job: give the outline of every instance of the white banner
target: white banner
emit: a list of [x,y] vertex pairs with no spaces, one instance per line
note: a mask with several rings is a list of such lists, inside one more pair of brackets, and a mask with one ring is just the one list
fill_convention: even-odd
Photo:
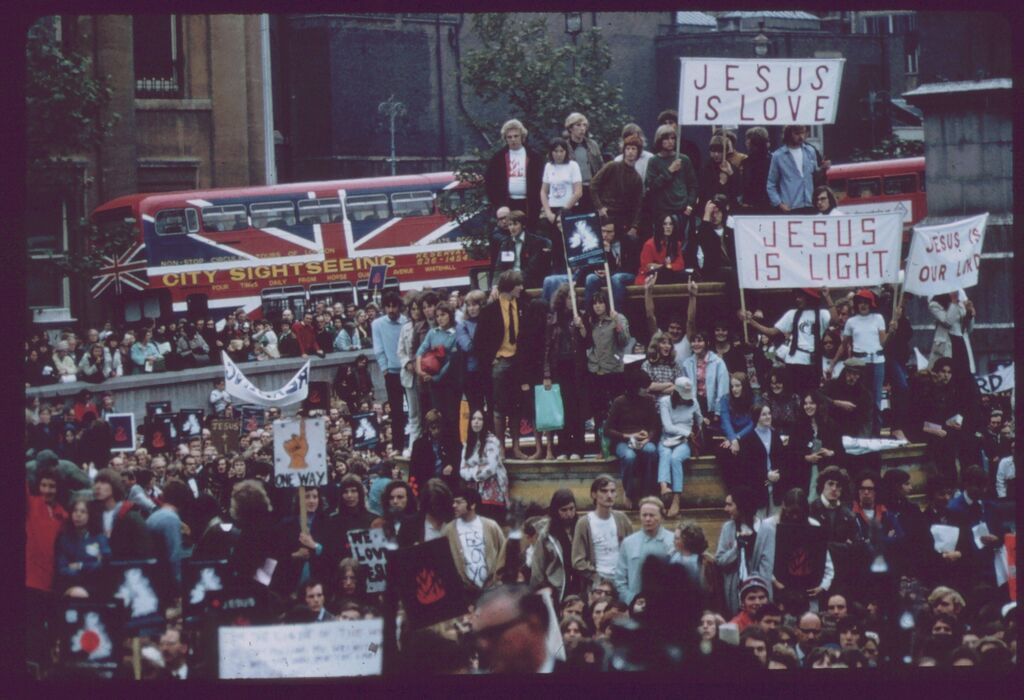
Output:
[[274,482],[276,488],[289,488],[301,486],[318,486],[327,484],[326,432],[325,421],[321,416],[317,418],[295,418],[275,420],[273,424],[274,452]]
[[307,397],[310,379],[310,364],[308,360],[284,387],[274,392],[264,392],[257,388],[242,372],[226,353],[222,352],[225,374],[226,390],[229,394],[246,402],[267,407],[282,407],[303,401]]
[[836,117],[841,79],[845,59],[746,59],[681,57],[681,75],[678,111],[681,125],[708,125],[729,124],[746,125],[833,124]]
[[1014,364],[1012,363],[992,372],[982,375],[976,375],[975,378],[981,392],[985,394],[994,394],[1009,391],[1013,391],[1015,387]]
[[383,619],[349,620],[315,623],[259,626],[222,626],[218,630],[219,679],[320,678],[381,675],[383,651]]
[[847,436],[842,436],[842,445],[845,452],[850,455],[859,455],[902,447],[910,443],[906,440],[878,438],[866,438]]
[[858,204],[848,198],[840,203],[838,208],[845,214],[854,214],[858,215],[892,213],[899,213],[905,226],[913,222],[913,202],[909,199],[890,201],[883,201]]
[[946,293],[975,286],[978,282],[981,255],[988,212],[965,220],[934,226],[914,227],[906,268],[904,287],[906,292],[925,297]]
[[899,273],[902,221],[898,213],[884,214],[831,216],[734,216],[737,263],[740,286],[748,289],[843,287],[866,286],[897,282]]

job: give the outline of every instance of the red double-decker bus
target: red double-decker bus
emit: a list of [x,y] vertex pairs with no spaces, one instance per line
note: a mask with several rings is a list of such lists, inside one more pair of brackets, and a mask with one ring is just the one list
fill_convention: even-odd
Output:
[[298,314],[317,301],[350,303],[365,293],[370,267],[387,265],[385,288],[411,289],[468,286],[474,270],[487,267],[488,262],[470,259],[460,239],[461,228],[438,210],[440,194],[457,197],[461,187],[451,172],[429,174],[122,196],[98,207],[91,216],[98,227],[130,220],[137,234],[135,243],[97,273],[91,289],[93,296],[119,294],[125,322],[184,314],[220,317],[241,307],[252,317],[275,316],[288,307]]
[[907,158],[833,165],[827,172],[828,185],[836,194],[840,209],[845,213],[883,213],[898,212],[903,216],[904,230],[904,242],[909,241],[910,230],[913,225],[927,216],[927,207],[925,185],[925,157],[920,157]]

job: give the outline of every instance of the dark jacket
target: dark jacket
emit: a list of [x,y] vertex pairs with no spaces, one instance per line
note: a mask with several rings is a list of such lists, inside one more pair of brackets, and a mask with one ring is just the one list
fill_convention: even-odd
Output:
[[[509,149],[506,145],[495,153],[488,162],[484,174],[486,193],[491,206],[496,209],[502,206],[509,206],[508,183],[506,160]],[[542,155],[524,145],[527,153],[526,172],[526,181],[527,219],[531,222],[536,221],[540,212],[540,191],[542,183],[544,166],[545,162]]]
[[[136,506],[127,500],[118,504],[109,540],[111,560],[125,560],[144,559],[155,555],[155,549],[145,523]],[[102,504],[93,500],[90,504],[90,523],[96,523],[93,527],[102,532]]]
[[[702,280],[725,280],[720,271],[724,267],[735,267],[736,254],[735,249],[734,230],[726,225],[722,238],[719,237],[711,223],[702,220],[695,234],[689,237],[683,251],[683,255],[688,267],[700,270]],[[703,265],[698,265],[698,248],[703,252]]]
[[[524,240],[520,254],[520,269],[523,275],[525,288],[541,288],[544,278],[550,270],[551,262],[551,245],[548,240],[534,234],[523,232]],[[498,275],[505,270],[513,269],[514,263],[510,261],[502,261],[502,254],[508,252],[515,253],[515,244],[511,236],[502,240],[496,255],[491,262],[491,273],[492,283],[496,283]]]
[[[768,505],[768,491],[765,483],[768,473],[767,462],[769,455],[755,429],[740,439],[739,445],[740,483],[746,484],[756,495],[756,507],[760,508]],[[780,480],[773,485],[773,500],[776,505],[781,505],[789,477],[786,473],[792,471],[787,465],[789,454],[781,441],[779,430],[772,429],[770,443],[771,469],[780,471]]]
[[835,570],[834,585],[843,591],[851,579],[851,571],[856,553],[862,546],[858,539],[858,534],[856,517],[850,508],[841,504],[835,508],[827,508],[819,496],[809,506],[810,516],[819,522],[827,536],[828,546]]
[[339,524],[337,518],[328,515],[322,507],[314,516],[309,531],[312,539],[323,547],[318,555],[314,550],[308,559],[295,559],[290,555],[302,546],[299,542],[300,524],[298,515],[289,516],[282,521],[277,529],[279,533],[278,550],[278,565],[273,577],[273,587],[284,595],[288,595],[296,590],[305,563],[309,562],[310,576],[325,581],[330,580],[335,566],[340,559]]
[[[436,465],[437,458],[431,438],[426,430],[413,444],[410,460],[410,483],[418,490],[431,478],[439,478],[447,484],[453,491],[459,486],[460,480],[459,470],[461,463],[461,445],[458,440],[453,438],[446,440],[443,434],[438,445],[440,454],[441,468]],[[450,475],[442,475],[441,470],[446,465],[451,465],[453,469]]]
[[720,165],[711,160],[703,164],[698,172],[698,178],[699,198],[696,210],[702,213],[706,202],[711,200],[715,195],[724,194],[728,199],[730,207],[735,207],[741,193],[741,174],[734,168],[732,175],[728,177],[724,185],[720,180]]
[[620,212],[630,228],[639,228],[643,197],[644,184],[635,168],[622,161],[613,161],[606,164],[594,174],[591,183],[591,196],[595,211],[606,206],[610,214]]
[[[478,318],[478,323],[474,339],[474,350],[477,356],[480,370],[489,373],[497,352],[501,346],[504,335],[503,319],[499,301],[492,301],[483,307]],[[517,332],[521,332],[525,307],[529,300],[521,296],[516,302],[517,317],[516,324]]]
[[762,154],[752,153],[743,161],[741,168],[741,193],[743,213],[748,214],[764,213],[773,210],[767,192],[767,180],[772,156],[769,151]]

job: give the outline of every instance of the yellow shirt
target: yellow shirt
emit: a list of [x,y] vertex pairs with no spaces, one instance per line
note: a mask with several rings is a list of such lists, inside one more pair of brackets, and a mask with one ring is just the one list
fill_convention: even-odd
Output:
[[[498,300],[502,314],[504,331],[502,342],[496,354],[497,358],[510,358],[514,356],[516,352],[516,343],[510,342],[509,333],[509,324],[510,314],[516,314],[516,303],[514,299],[510,297],[506,299],[499,295]],[[518,318],[516,318],[517,325],[516,330],[517,339],[521,329],[518,326]]]

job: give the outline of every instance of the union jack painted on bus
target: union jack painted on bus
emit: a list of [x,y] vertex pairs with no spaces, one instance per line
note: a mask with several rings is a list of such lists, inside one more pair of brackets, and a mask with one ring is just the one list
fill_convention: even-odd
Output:
[[93,277],[94,281],[91,290],[93,297],[97,298],[113,285],[116,295],[123,292],[122,285],[126,285],[136,290],[141,291],[149,286],[147,271],[147,260],[145,254],[145,243],[135,243],[124,252],[114,257],[104,255],[102,257],[106,264],[100,268],[99,273]]

